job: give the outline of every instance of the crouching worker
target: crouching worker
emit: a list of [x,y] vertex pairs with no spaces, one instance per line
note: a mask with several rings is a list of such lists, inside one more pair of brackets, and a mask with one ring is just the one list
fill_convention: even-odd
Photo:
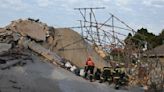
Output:
[[112,67],[111,66],[109,67],[104,67],[103,70],[100,81],[100,83],[108,81],[110,84],[112,81]]
[[89,75],[89,79],[92,83],[93,79],[94,68],[94,64],[95,65],[91,58],[90,56],[86,62],[85,71],[84,79],[85,78],[87,78],[88,74],[88,72],[90,72]]
[[97,69],[94,76],[95,80],[100,80],[101,72],[101,71],[98,67]]

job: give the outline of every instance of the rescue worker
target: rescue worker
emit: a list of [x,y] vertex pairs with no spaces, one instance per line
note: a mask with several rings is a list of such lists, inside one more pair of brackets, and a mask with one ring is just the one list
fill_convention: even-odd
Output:
[[116,89],[119,89],[120,86],[124,86],[127,85],[128,80],[128,76],[126,76],[125,69],[125,67],[123,63],[120,63],[120,66],[117,64],[114,70],[114,74],[115,86]]
[[121,67],[120,70],[120,80],[122,85],[127,85],[128,80],[128,76],[127,76],[125,71],[125,67],[124,63],[121,63],[120,66]]
[[94,75],[95,80],[100,80],[101,72],[101,71],[98,67]]
[[74,75],[80,76],[80,68],[77,67],[74,72],[76,74]]
[[120,64],[116,64],[116,65],[113,72],[114,73],[114,77],[115,77],[119,76],[121,69],[119,65]]
[[116,66],[113,72],[114,74],[114,76],[113,79],[114,77],[115,89],[119,89],[120,85],[120,75],[121,69],[119,65],[117,63]]
[[112,71],[112,67],[110,66],[108,67],[104,67],[103,70],[100,81],[100,83],[107,81],[110,83],[112,80],[112,74],[113,76]]
[[85,74],[84,78],[87,78],[88,74],[89,71],[90,73],[89,74],[89,78],[92,83],[93,78],[94,68],[95,65],[92,59],[91,58],[90,56],[86,62],[85,70]]

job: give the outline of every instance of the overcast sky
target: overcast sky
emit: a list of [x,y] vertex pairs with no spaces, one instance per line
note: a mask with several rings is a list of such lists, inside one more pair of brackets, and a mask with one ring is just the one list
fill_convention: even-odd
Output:
[[156,34],[160,33],[163,28],[164,30],[164,0],[0,0],[0,26],[2,27],[7,25],[11,22],[9,21],[15,20],[21,18],[27,18],[29,17],[37,19],[38,18],[43,22],[47,23],[48,25],[61,27],[66,26],[74,26],[79,22],[75,21],[80,18],[80,16],[79,12],[74,10],[74,8],[81,7],[106,7],[106,9],[102,10],[101,11],[101,15],[100,20],[106,20],[107,17],[109,17],[109,12],[113,13],[115,15],[125,22],[133,28],[137,30],[137,29],[142,27],[146,28],[151,32],[155,33]]

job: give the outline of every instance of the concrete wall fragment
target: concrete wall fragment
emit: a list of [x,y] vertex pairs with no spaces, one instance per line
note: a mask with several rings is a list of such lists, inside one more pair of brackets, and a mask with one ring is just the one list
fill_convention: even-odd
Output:
[[8,51],[11,47],[11,44],[4,43],[0,43],[0,52]]
[[13,31],[18,32],[23,36],[29,36],[34,39],[38,41],[45,41],[46,39],[46,34],[48,30],[48,26],[44,24],[28,20],[16,20],[18,21],[14,21],[7,27]]

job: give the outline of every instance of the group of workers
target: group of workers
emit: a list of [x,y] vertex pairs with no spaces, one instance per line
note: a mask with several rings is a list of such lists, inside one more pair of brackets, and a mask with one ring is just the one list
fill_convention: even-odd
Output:
[[116,88],[117,88],[122,85],[127,85],[128,81],[128,77],[125,72],[125,67],[123,63],[119,64],[121,65],[117,64],[116,65],[115,67],[110,66],[106,67],[103,67],[103,71],[101,71],[101,70],[97,68],[96,72],[94,74],[94,69],[95,65],[93,60],[92,60],[90,56],[86,62],[86,65],[84,71],[85,71],[85,75],[84,78],[87,78],[87,75],[89,79],[92,83],[93,80],[99,80],[100,83],[106,82],[106,81],[110,83],[114,83],[116,84]]
[[[99,68],[95,69],[95,65],[94,61],[90,58],[92,57],[89,57],[86,62],[84,69],[82,67],[81,69],[67,61],[65,62],[64,63],[64,68],[66,68],[66,69],[71,71],[75,74],[79,76],[81,76],[88,80],[90,80],[90,82],[92,82],[96,80],[100,81],[98,82],[100,83],[107,82],[110,83],[108,84],[115,83],[116,88],[117,88],[122,85],[127,85],[128,81],[128,77],[125,72],[124,64],[116,64],[116,66],[114,67],[111,66],[105,67],[104,66],[102,72],[100,68],[99,70]],[[95,72],[93,71],[96,70]]]

